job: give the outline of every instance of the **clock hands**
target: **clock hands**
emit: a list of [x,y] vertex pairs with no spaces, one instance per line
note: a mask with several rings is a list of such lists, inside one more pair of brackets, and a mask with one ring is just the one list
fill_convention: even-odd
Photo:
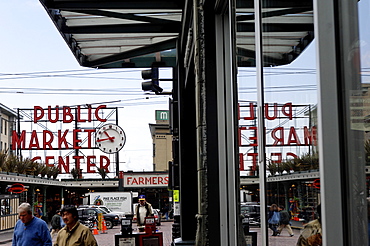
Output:
[[102,139],[98,139],[97,142],[99,142],[109,140],[112,142],[114,142],[113,138],[114,139],[115,139],[114,135],[113,137],[110,137]]
[[108,139],[109,140],[112,142],[114,142],[113,138],[114,140],[114,137],[110,137],[108,133],[105,131],[104,130],[104,134],[108,137],[106,140]]

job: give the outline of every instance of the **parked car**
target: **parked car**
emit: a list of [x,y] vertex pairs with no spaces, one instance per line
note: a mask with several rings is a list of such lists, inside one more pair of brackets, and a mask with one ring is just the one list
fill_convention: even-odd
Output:
[[241,204],[241,213],[246,219],[247,217],[249,221],[249,225],[254,226],[252,225],[259,226],[260,226],[261,221],[260,218],[260,205],[257,203],[244,203],[246,204]]
[[106,213],[105,211],[98,208],[93,208],[87,207],[89,208],[78,208],[77,211],[78,211],[79,219],[82,221],[91,220],[91,217],[94,216],[97,218],[99,213],[102,213],[106,224],[106,226],[108,229],[112,229],[113,227],[118,225],[120,220],[118,215],[114,213]]
[[110,210],[108,207],[100,205],[80,205],[79,208],[98,208],[106,212],[107,213],[113,213],[118,215],[120,219],[125,217],[126,212],[119,212]]

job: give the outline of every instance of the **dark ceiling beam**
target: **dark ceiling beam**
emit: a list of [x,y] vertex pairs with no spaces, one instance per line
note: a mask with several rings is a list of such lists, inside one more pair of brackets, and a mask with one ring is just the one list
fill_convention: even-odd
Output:
[[[301,8],[293,8],[281,10],[273,11],[262,12],[262,18],[272,17],[277,16],[281,16],[289,14],[295,14],[304,12],[312,10],[313,9],[308,7],[305,7]],[[250,15],[241,15],[236,17],[236,20],[239,21],[254,20],[254,14]]]
[[[308,24],[280,23],[265,23],[267,24],[263,24],[262,29],[263,27],[263,32],[304,32],[313,31],[314,27],[313,23]],[[254,23],[238,23],[237,26],[237,32],[254,32]]]
[[51,8],[65,10],[91,9],[177,9],[182,10],[184,2],[183,0],[137,0],[133,1],[121,0],[106,0],[102,1],[92,0],[82,0],[78,1],[72,0],[40,0],[46,7]]
[[[309,7],[313,8],[313,1],[311,0],[303,0],[299,1],[293,0],[276,0],[274,1],[264,1],[263,6],[262,4],[262,9],[269,8],[284,8],[305,7]],[[238,0],[236,2],[236,8],[254,8],[254,1]]]
[[[264,55],[263,60],[264,58],[264,65],[267,66],[273,65],[274,66],[286,64],[288,62],[284,59],[278,59],[270,57],[271,56]],[[237,51],[237,56],[242,57],[253,59],[255,59],[255,52],[254,50],[250,50],[238,47],[236,53]]]
[[148,23],[149,24],[130,24],[108,25],[103,25],[81,26],[63,26],[61,31],[64,33],[73,34],[94,34],[99,33],[103,34],[112,33],[179,33],[181,27],[181,23],[156,24],[152,24]]
[[138,21],[146,22],[154,24],[168,24],[173,23],[171,24],[178,23],[179,22],[169,20],[165,20],[156,18],[149,17],[136,15],[134,14],[128,14],[99,10],[74,10],[71,12],[74,12],[92,15],[102,16],[115,18],[122,19]]
[[140,48],[110,56],[99,59],[92,61],[86,61],[80,65],[87,67],[98,67],[103,65],[128,59],[140,56],[162,51],[176,48],[177,38],[161,42],[151,45]]

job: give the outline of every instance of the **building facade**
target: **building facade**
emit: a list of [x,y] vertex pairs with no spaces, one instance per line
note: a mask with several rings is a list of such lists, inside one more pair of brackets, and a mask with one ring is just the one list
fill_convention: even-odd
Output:
[[155,110],[156,118],[156,124],[149,124],[149,126],[153,141],[153,171],[168,171],[169,169],[168,163],[172,160],[172,135],[169,122],[170,118],[169,111],[167,110]]
[[17,117],[17,112],[14,112],[16,111],[10,109],[4,105],[0,103],[0,130],[1,128],[0,135],[0,151],[2,151],[10,153],[11,151],[11,139],[13,130],[16,130]]

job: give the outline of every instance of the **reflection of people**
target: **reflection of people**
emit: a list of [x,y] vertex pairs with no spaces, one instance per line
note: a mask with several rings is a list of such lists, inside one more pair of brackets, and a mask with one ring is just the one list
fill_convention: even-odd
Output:
[[52,243],[49,231],[46,222],[32,215],[32,209],[30,203],[22,203],[18,208],[19,219],[16,224],[14,230],[12,246],[30,246],[28,245],[37,246],[51,246]]
[[78,220],[79,219],[77,209],[73,206],[66,206],[61,210],[61,214],[66,226],[61,229],[58,234],[54,246],[66,246],[70,245],[77,246],[98,246],[95,238],[92,234],[89,228],[81,224]]
[[61,221],[62,221],[61,215],[60,214],[60,210],[57,210],[55,215],[52,217],[51,222],[51,229],[52,227],[51,236],[53,242],[54,242],[56,238],[57,234],[62,227]]
[[268,219],[269,227],[273,232],[272,236],[276,236],[278,235],[278,231],[277,229],[280,219],[279,213],[278,210],[278,206],[276,204],[272,204],[270,208],[269,214],[268,215]]
[[321,246],[322,244],[322,238],[321,221],[321,217],[320,219],[321,213],[321,205],[318,205],[317,208],[318,219],[312,221],[307,224],[306,225],[299,238],[297,242],[297,246]]
[[290,216],[289,212],[286,211],[284,206],[280,205],[279,204],[278,210],[280,214],[280,226],[278,228],[278,234],[280,234],[285,227],[287,229],[289,234],[291,237],[294,236],[292,229],[290,225]]
[[140,226],[144,225],[145,223],[145,217],[151,216],[153,215],[152,208],[151,204],[147,202],[146,203],[146,199],[145,195],[140,195],[139,198],[139,204],[136,206],[135,211],[136,216],[137,220],[137,225]]

